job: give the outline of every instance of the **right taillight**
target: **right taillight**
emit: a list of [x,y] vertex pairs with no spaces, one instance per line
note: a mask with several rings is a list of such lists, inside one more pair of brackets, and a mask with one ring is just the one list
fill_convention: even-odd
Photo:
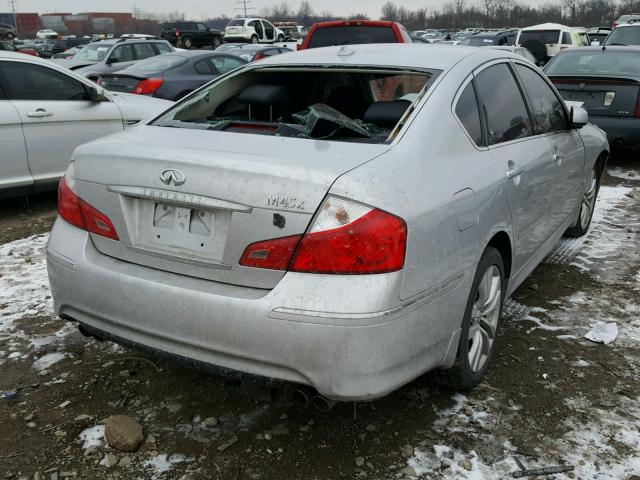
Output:
[[149,78],[144,80],[143,80],[136,85],[133,90],[133,94],[144,95],[150,95],[155,93],[164,83],[164,79],[160,78]]
[[287,237],[255,243],[246,248],[239,264],[246,266],[310,273],[341,274],[370,274],[392,272],[403,268],[405,259],[407,236],[407,225],[401,218],[384,211],[358,203],[334,197],[328,197],[322,205],[319,212],[308,231],[302,237],[298,236]]
[[75,189],[74,165],[73,161],[69,166],[65,175],[60,181],[58,191],[58,206],[60,217],[72,225],[83,230],[115,240],[119,240],[117,233],[110,219],[104,214],[78,196]]

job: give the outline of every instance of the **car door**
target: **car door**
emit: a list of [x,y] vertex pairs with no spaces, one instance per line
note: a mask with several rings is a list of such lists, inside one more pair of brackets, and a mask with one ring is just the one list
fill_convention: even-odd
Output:
[[[7,189],[26,186],[32,184],[33,180],[28,167],[27,157],[25,143],[22,128],[22,123],[18,112],[12,104],[4,95],[1,80],[0,83],[0,196],[2,195],[2,191]],[[0,60],[0,71],[5,63]]]
[[267,42],[271,43],[275,42],[275,27],[269,22],[265,20],[261,20],[263,26],[264,32],[264,41]]
[[196,42],[196,46],[201,46],[206,45],[211,43],[211,40],[209,38],[209,29],[205,24],[201,23],[195,24],[196,30],[196,36],[197,40]]
[[109,72],[116,72],[124,69],[131,65],[136,59],[134,49],[132,44],[123,44],[115,47],[112,51],[107,59],[107,64],[109,67]]
[[122,116],[117,106],[109,101],[95,102],[88,100],[88,85],[62,71],[42,65],[23,61],[4,62],[0,72],[0,81],[10,102],[18,112],[22,124],[29,168],[35,182],[43,182],[54,181],[62,175],[75,148],[79,145],[123,129]]
[[256,20],[249,22],[248,27],[253,27],[255,31],[258,38],[258,42],[263,42],[264,40],[264,29],[261,22],[259,20]]
[[574,213],[581,198],[583,172],[585,161],[585,154],[583,142],[577,130],[571,128],[566,110],[562,101],[542,75],[529,66],[519,63],[515,63],[515,69],[526,93],[535,122],[536,133],[544,136],[547,142],[554,168],[555,176],[550,214],[554,224],[554,228],[559,228]]
[[552,226],[548,216],[550,201],[549,197],[553,190],[554,166],[551,160],[547,140],[541,136],[534,136],[531,124],[531,119],[523,96],[509,62],[498,62],[475,72],[475,83],[481,104],[489,149],[493,161],[503,176],[510,203],[515,240],[514,273],[522,268],[541,247],[551,234]]

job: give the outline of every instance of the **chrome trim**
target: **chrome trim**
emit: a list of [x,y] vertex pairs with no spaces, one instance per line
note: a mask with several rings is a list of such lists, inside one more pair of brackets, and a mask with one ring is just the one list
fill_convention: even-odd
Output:
[[126,247],[133,252],[153,256],[161,259],[173,261],[189,265],[200,266],[223,270],[231,270],[231,265],[226,264],[206,259],[195,257],[190,258],[177,255],[169,252],[130,244],[126,244]]
[[108,185],[106,191],[138,198],[160,201],[169,204],[197,208],[213,209],[233,211],[243,213],[251,213],[253,208],[246,205],[234,203],[219,199],[192,194],[154,188],[123,186],[116,186]]

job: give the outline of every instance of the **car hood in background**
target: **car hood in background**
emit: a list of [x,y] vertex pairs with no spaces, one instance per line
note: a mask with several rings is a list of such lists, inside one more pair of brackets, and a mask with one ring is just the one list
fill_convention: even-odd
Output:
[[83,60],[53,59],[53,62],[57,63],[57,64],[70,69],[75,70],[84,67],[90,66],[95,64],[98,62],[94,62]]

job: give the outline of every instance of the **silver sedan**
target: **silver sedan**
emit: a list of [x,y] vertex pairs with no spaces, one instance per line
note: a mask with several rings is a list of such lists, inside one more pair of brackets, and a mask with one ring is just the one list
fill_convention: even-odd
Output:
[[382,396],[428,371],[438,368],[444,381],[460,389],[472,388],[482,380],[495,353],[503,303],[564,235],[579,236],[587,232],[609,148],[603,131],[587,123],[587,114],[579,104],[565,104],[544,75],[529,62],[509,52],[451,46],[361,45],[323,48],[282,55],[244,66],[199,89],[150,122],[80,147],[60,186],[60,213],[47,248],[49,275],[57,314],[79,323],[83,332],[245,375],[266,377],[305,385],[334,400],[370,399]]

